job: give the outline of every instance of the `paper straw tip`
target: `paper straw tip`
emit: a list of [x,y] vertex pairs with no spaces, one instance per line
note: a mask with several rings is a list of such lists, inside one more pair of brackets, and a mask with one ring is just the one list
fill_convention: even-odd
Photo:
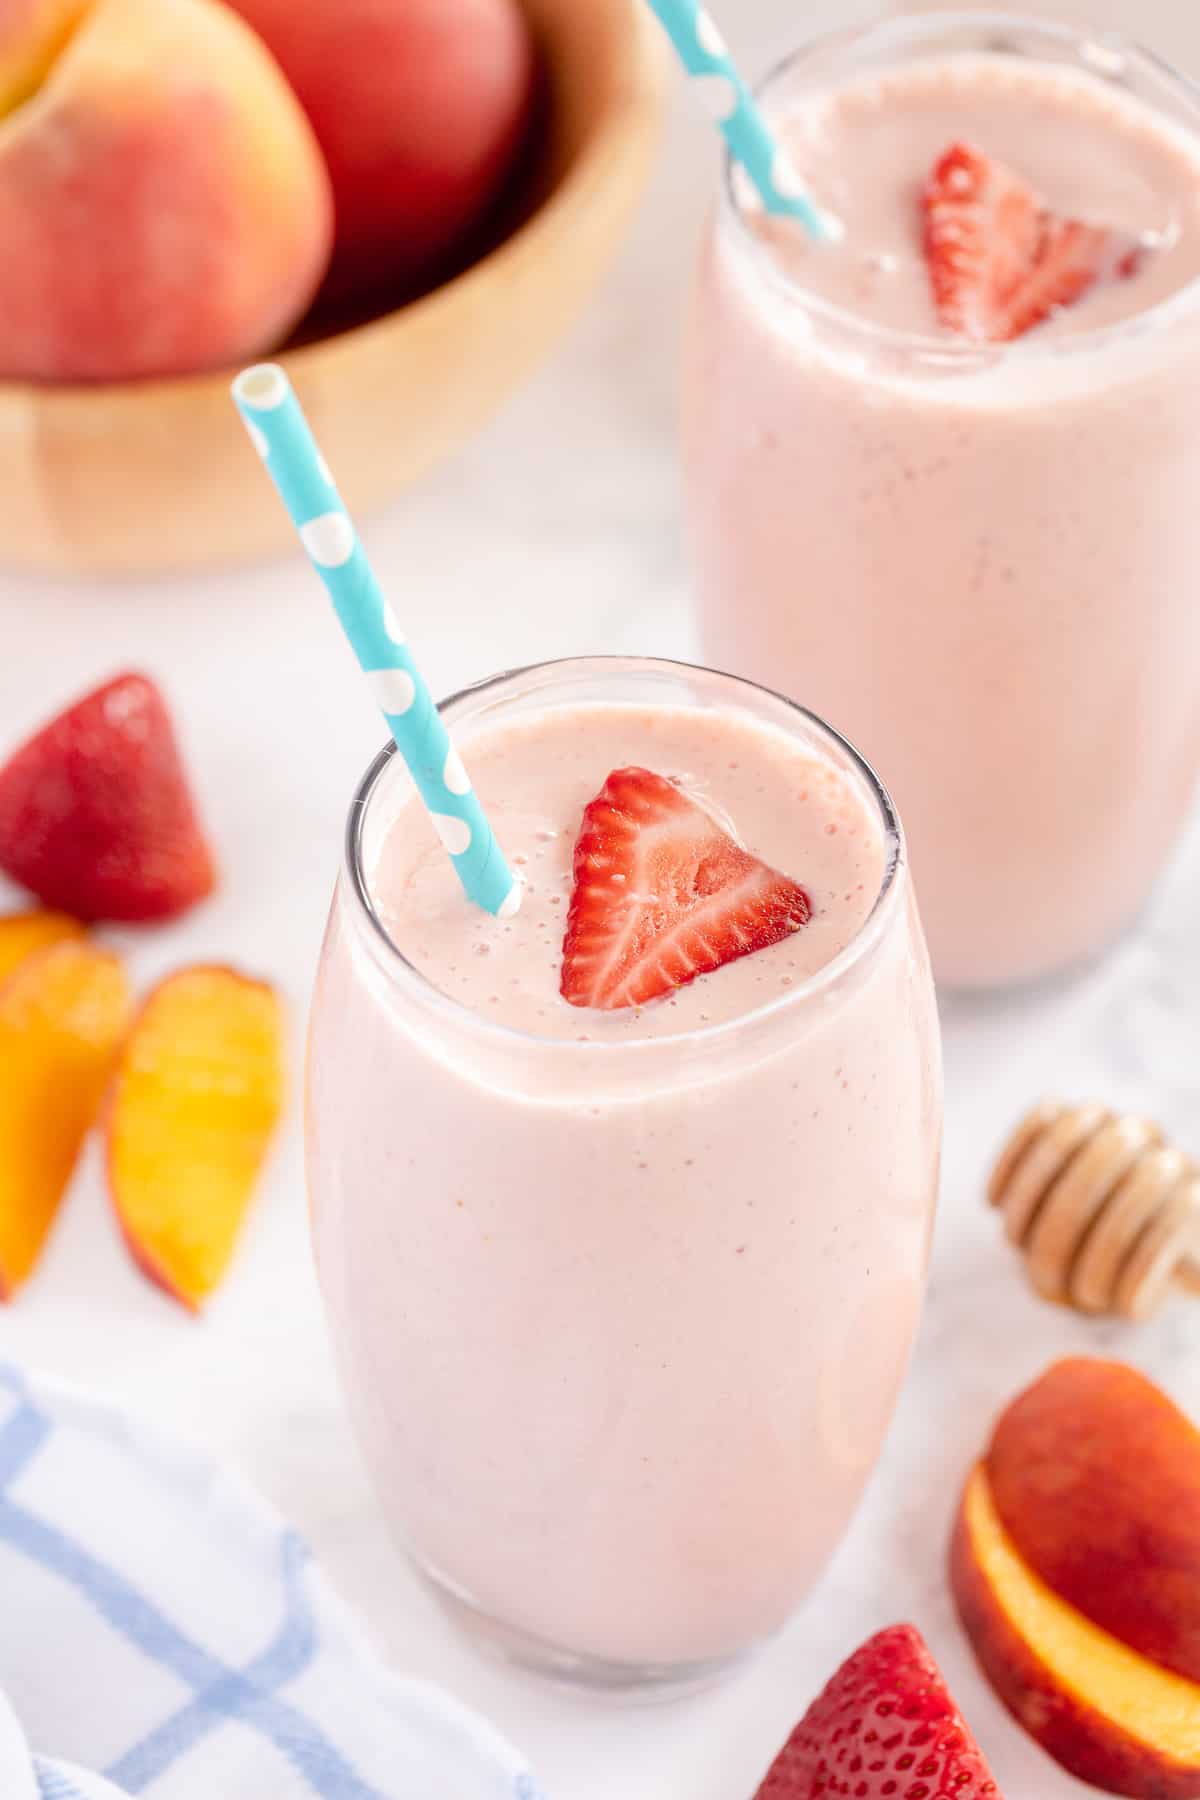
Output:
[[509,892],[499,906],[496,916],[500,919],[507,920],[514,918],[520,911],[523,901],[523,888],[520,880],[514,880]]
[[286,397],[289,385],[285,371],[277,364],[267,362],[254,365],[240,372],[232,382],[232,394],[237,403],[259,410],[271,410],[279,406]]

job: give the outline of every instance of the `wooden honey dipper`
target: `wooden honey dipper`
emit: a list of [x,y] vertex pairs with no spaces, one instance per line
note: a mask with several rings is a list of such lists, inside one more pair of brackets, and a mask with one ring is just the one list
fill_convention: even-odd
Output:
[[988,1185],[988,1201],[1003,1212],[1007,1236],[1022,1251],[1033,1286],[1044,1298],[1089,1313],[1144,1319],[1153,1314],[1174,1285],[1200,1294],[1200,1164],[1164,1141],[1162,1131],[1149,1120],[1116,1114],[1097,1104],[1070,1106],[1043,1101],[1026,1116],[1002,1150]]

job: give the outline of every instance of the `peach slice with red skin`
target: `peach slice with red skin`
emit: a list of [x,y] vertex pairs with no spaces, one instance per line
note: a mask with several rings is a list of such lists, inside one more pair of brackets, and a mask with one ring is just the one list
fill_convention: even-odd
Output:
[[1200,1433],[1151,1382],[1123,1364],[1078,1358],[1056,1364],[1005,1412],[963,1495],[951,1550],[951,1581],[960,1616],[980,1662],[1002,1701],[1038,1742],[1070,1772],[1098,1787],[1139,1800],[1198,1800],[1200,1788]]
[[129,991],[118,959],[82,938],[66,938],[25,957],[0,987],[0,1249],[0,1298],[8,1299],[33,1270],[59,1208],[86,1133],[96,1117],[129,1014]]
[[996,1513],[1024,1561],[1055,1591],[1095,1623],[1146,1657],[1200,1684],[1200,1432],[1163,1392],[1138,1372],[1118,1362],[1075,1357],[1058,1363],[1008,1408],[997,1425],[986,1461]]
[[108,1179],[115,1212],[134,1258],[151,1280],[191,1310],[199,1310],[226,1273],[283,1101],[283,1026],[280,999],[270,987],[226,967],[195,967],[170,975],[149,996],[129,1036],[116,1073],[106,1123]]
[[977,1658],[1000,1699],[1023,1727],[1066,1770],[1097,1788],[1137,1800],[1195,1800],[1200,1794],[1200,1687],[1138,1654],[1058,1597],[1023,1561],[999,1519],[983,1465],[970,1478],[957,1519],[951,1554],[951,1580],[958,1611]]

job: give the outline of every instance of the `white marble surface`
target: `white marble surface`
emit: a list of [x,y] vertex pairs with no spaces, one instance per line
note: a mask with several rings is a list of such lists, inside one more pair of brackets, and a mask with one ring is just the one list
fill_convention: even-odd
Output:
[[[878,1625],[909,1617],[932,1641],[1011,1798],[1063,1799],[1078,1790],[1019,1735],[976,1676],[950,1610],[942,1568],[954,1491],[997,1408],[1059,1352],[1117,1353],[1145,1368],[1200,1414],[1200,1308],[1182,1303],[1143,1330],[1090,1325],[1037,1305],[1026,1292],[981,1201],[981,1174],[1011,1119],[1043,1089],[1151,1107],[1200,1148],[1200,954],[1192,940],[1200,866],[1200,830],[1145,927],[1100,969],[1052,994],[946,1008],[949,1117],[945,1183],[931,1293],[915,1367],[877,1481],[833,1569],[804,1614],[741,1681],[699,1702],[646,1710],[558,1697],[483,1663],[455,1639],[389,1548],[344,1421],[327,1356],[306,1241],[297,1105],[231,1279],[202,1324],[189,1320],[136,1276],[107,1215],[94,1155],[82,1172],[37,1280],[0,1319],[0,1350],[105,1388],[233,1458],[298,1522],[400,1667],[440,1680],[488,1712],[533,1754],[553,1800],[731,1800],[750,1794],[778,1744],[838,1659]],[[369,548],[389,577],[435,687],[442,690],[511,662],[578,651],[623,649],[686,655],[691,647],[679,535],[673,421],[677,327],[711,156],[703,129],[679,117],[629,251],[570,340],[486,437],[368,528]],[[304,1014],[349,792],[381,735],[316,584],[299,561],[220,579],[99,588],[0,580],[0,734],[9,741],[62,698],[126,663],[152,669],[172,693],[226,873],[219,898],[177,929],[126,941],[139,980],[191,956],[232,958],[279,980],[291,1000],[298,1077]],[[747,0],[746,38],[767,43],[781,6]]]

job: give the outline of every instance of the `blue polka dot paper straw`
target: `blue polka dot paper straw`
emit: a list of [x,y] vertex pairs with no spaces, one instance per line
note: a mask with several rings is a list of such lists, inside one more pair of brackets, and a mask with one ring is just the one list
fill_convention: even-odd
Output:
[[842,235],[841,223],[818,207],[802,188],[754,97],[734,63],[719,28],[700,0],[649,0],[677,50],[692,87],[709,115],[718,123],[735,161],[744,169],[769,214],[794,216],[818,240],[835,240]]
[[262,364],[243,371],[233,382],[233,396],[248,433],[267,468],[312,563],[329,592],[340,621],[468,897],[494,916],[511,917],[519,909],[521,894],[428,689],[408,650],[407,640],[381,590],[284,371],[275,364]]

